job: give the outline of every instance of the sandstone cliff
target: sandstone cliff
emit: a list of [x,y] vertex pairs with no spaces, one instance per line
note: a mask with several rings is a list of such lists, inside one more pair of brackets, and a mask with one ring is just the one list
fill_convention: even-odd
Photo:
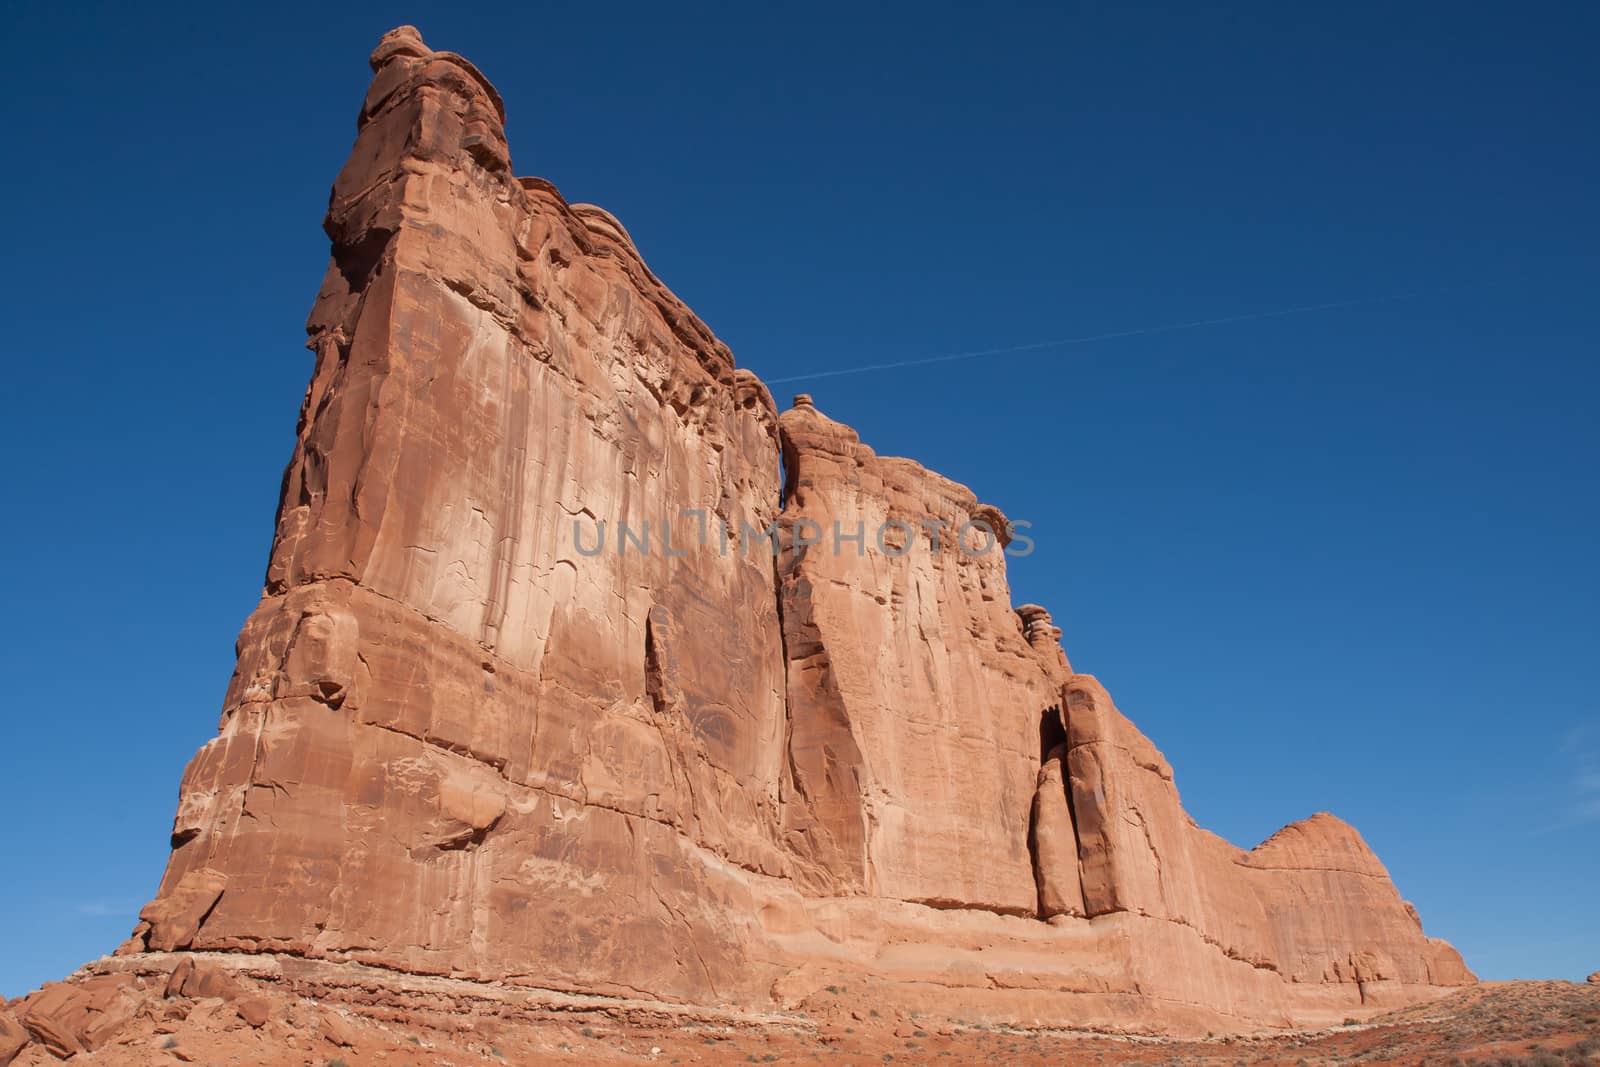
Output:
[[1074,673],[1046,609],[1009,602],[1003,516],[968,490],[907,460],[881,457],[805,398],[780,416],[766,388],[653,276],[616,219],[511,171],[500,98],[480,72],[402,27],[380,42],[352,156],[335,182],[325,225],[334,253],[307,325],[316,359],[283,489],[264,593],[243,631],[218,733],[185,772],[167,874],[123,954],[208,950],[367,965],[386,973],[507,981],[553,989],[740,1007],[795,1006],[840,981],[882,1002],[978,1019],[1197,1031],[1337,1021],[1473,981],[1452,948],[1428,937],[1358,833],[1332,816],[1315,815],[1245,852],[1198,828],[1182,810],[1169,766],[1091,677]]

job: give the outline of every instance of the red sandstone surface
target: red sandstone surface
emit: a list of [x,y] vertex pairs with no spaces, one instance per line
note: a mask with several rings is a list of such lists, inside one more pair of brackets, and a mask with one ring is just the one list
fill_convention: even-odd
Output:
[[[1010,603],[1004,515],[969,490],[909,460],[880,456],[805,396],[781,415],[766,387],[652,274],[615,218],[512,171],[500,98],[476,67],[401,27],[380,42],[352,156],[335,181],[325,225],[334,253],[307,325],[316,359],[283,489],[263,597],[242,631],[218,732],[185,771],[166,877],[119,954],[0,1013],[0,1064],[105,1049],[111,1063],[165,1034],[180,1061],[193,1042],[215,1042],[203,1062],[325,1063],[328,1041],[350,1062],[481,1062],[504,1032],[522,1055],[646,1056],[642,1033],[683,1062],[706,1062],[767,1032],[785,1055],[851,1048],[850,1031],[917,1043],[926,1055],[1066,1031],[1188,1036],[1342,1024],[1443,997],[1475,982],[1452,947],[1430,937],[1354,828],[1320,813],[1245,851],[1198,827],[1182,809],[1172,769],[1092,676],[1074,672],[1046,608]],[[568,1016],[617,1016],[613,1042],[572,1036]],[[867,531],[862,549],[809,539],[834,529]],[[1109,1062],[1144,1046],[1104,1036]],[[649,530],[647,548],[623,542],[622,526]],[[996,534],[987,552],[951,541]],[[682,1049],[685,1025],[707,1039]]]
[[[834,1064],[1162,1065],[1166,1067],[1325,1067],[1360,1063],[1377,1067],[1575,1067],[1600,1065],[1600,987],[1562,982],[1483,983],[1467,986],[1434,1001],[1324,1028],[1181,1037],[1111,1034],[1073,1028],[1070,1021],[1044,1026],[1019,1026],[880,1009],[850,986],[826,989],[801,1010],[748,1012],[625,998],[569,995],[484,982],[373,972],[355,965],[241,954],[184,954],[108,958],[41,994],[29,1025],[70,1042],[73,1017],[56,1014],[69,1002],[102,1014],[83,1032],[95,1050],[76,1059],[116,1067],[184,1064],[303,1067],[501,1067],[509,1065]],[[41,1067],[58,1062],[60,1046],[30,1043],[9,1067]],[[6,1013],[0,1013],[0,1063],[6,1063],[8,1027],[26,1034]]]

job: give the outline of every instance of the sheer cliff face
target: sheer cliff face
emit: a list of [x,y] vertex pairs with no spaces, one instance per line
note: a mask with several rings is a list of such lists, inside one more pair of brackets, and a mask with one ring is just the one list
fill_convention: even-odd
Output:
[[335,182],[326,223],[334,255],[308,324],[316,362],[285,481],[264,598],[243,629],[219,732],[185,773],[168,872],[126,952],[211,948],[353,960],[392,969],[743,1006],[796,1003],[831,981],[953,1014],[1193,1029],[1332,1020],[1472,980],[1451,948],[1429,939],[1359,836],[1328,815],[1295,824],[1248,853],[1196,828],[1182,811],[1167,763],[1087,676],[1073,674],[1044,608],[1011,606],[1002,547],[1005,519],[965,489],[906,460],[880,457],[806,401],[778,417],[768,392],[646,268],[620,224],[598,208],[567,204],[547,182],[512,177],[499,98],[474,67],[403,29],[380,43],[352,157]]
[[[784,750],[784,676],[770,555],[726,553],[698,525],[768,526],[778,512],[780,461],[770,396],[646,269],[620,226],[600,209],[568,205],[546,184],[512,177],[497,97],[471,65],[399,33],[379,50],[352,157],[335,182],[326,223],[334,256],[307,326],[317,359],[284,487],[265,597],[243,631],[220,734],[189,767],[164,896],[206,868],[227,876],[199,944],[355,955],[398,967],[497,975],[553,969],[574,983],[702,992],[735,960],[743,938],[722,928],[741,910],[713,900],[729,871],[784,872],[775,828]],[[667,931],[708,958],[657,952]],[[616,550],[620,523],[651,543]]]
[[973,907],[1020,915],[1033,915],[1039,900],[1028,835],[1040,759],[1040,718],[1058,699],[1060,659],[1031,648],[1010,602],[1001,535],[1006,523],[994,508],[981,508],[971,492],[904,459],[878,457],[848,428],[827,418],[805,399],[779,419],[789,474],[785,498],[786,550],[780,570],[791,723],[790,754],[800,804],[786,813],[791,843],[835,875],[840,889],[946,907]]

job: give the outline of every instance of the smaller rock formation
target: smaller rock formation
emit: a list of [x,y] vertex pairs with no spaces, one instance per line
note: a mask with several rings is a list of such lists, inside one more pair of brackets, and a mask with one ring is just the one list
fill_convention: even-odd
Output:
[[57,1059],[66,1059],[81,1053],[91,1053],[106,1047],[134,1017],[145,999],[145,982],[132,974],[101,974],[79,981],[50,983],[21,1000],[10,1005],[10,1011],[0,1014],[0,1065],[10,1063],[30,1042],[36,1042]]
[[[1024,636],[1030,646],[1045,656],[1052,665],[1051,675],[1059,680],[1071,675],[1073,672],[1061,642],[1063,631],[1053,624],[1051,613],[1045,608],[1036,604],[1024,604],[1015,609],[1022,622]],[[996,508],[980,508],[974,520],[994,531],[1002,546],[1010,541],[1009,526]]]
[[10,1064],[31,1040],[30,1034],[9,1011],[0,1010],[0,1067]]
[[1600,985],[1600,971],[1592,973],[1587,977],[1587,981],[1589,984]]
[[1066,741],[1062,740],[1050,747],[1039,773],[1032,811],[1032,849],[1038,893],[1038,917],[1049,920],[1060,915],[1085,916],[1081,879],[1078,873],[1078,843],[1065,782]]

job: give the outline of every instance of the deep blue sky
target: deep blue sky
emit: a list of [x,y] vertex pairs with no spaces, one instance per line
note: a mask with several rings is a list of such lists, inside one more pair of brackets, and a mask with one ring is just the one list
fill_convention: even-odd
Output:
[[1172,5],[734,6],[491,4],[480,16],[404,3],[367,17],[284,7],[265,12],[8,4],[4,14],[4,337],[9,500],[0,534],[12,584],[0,630],[4,680],[0,995],[15,995],[117,945],[159,879],[181,768],[214,730],[237,630],[258,597],[278,485],[310,363],[302,326],[327,258],[319,222],[369,76],[365,58],[383,30],[405,21],[478,63],[505,95],[515,167],[618,214],[653,267],[759,374],[772,377],[1420,290],[1410,299],[809,383],[819,405],[883,452],[914,456],[1035,526],[1036,554],[1012,565],[1015,597],[1052,606],[1075,666],[1098,675],[1173,763],[1188,808],[1201,823],[1248,847],[1287,821],[1327,808],[1356,823],[1435,934],[1452,939],[1483,977],[1579,977],[1600,967],[1600,697],[1596,697],[1600,216],[1594,4]]

